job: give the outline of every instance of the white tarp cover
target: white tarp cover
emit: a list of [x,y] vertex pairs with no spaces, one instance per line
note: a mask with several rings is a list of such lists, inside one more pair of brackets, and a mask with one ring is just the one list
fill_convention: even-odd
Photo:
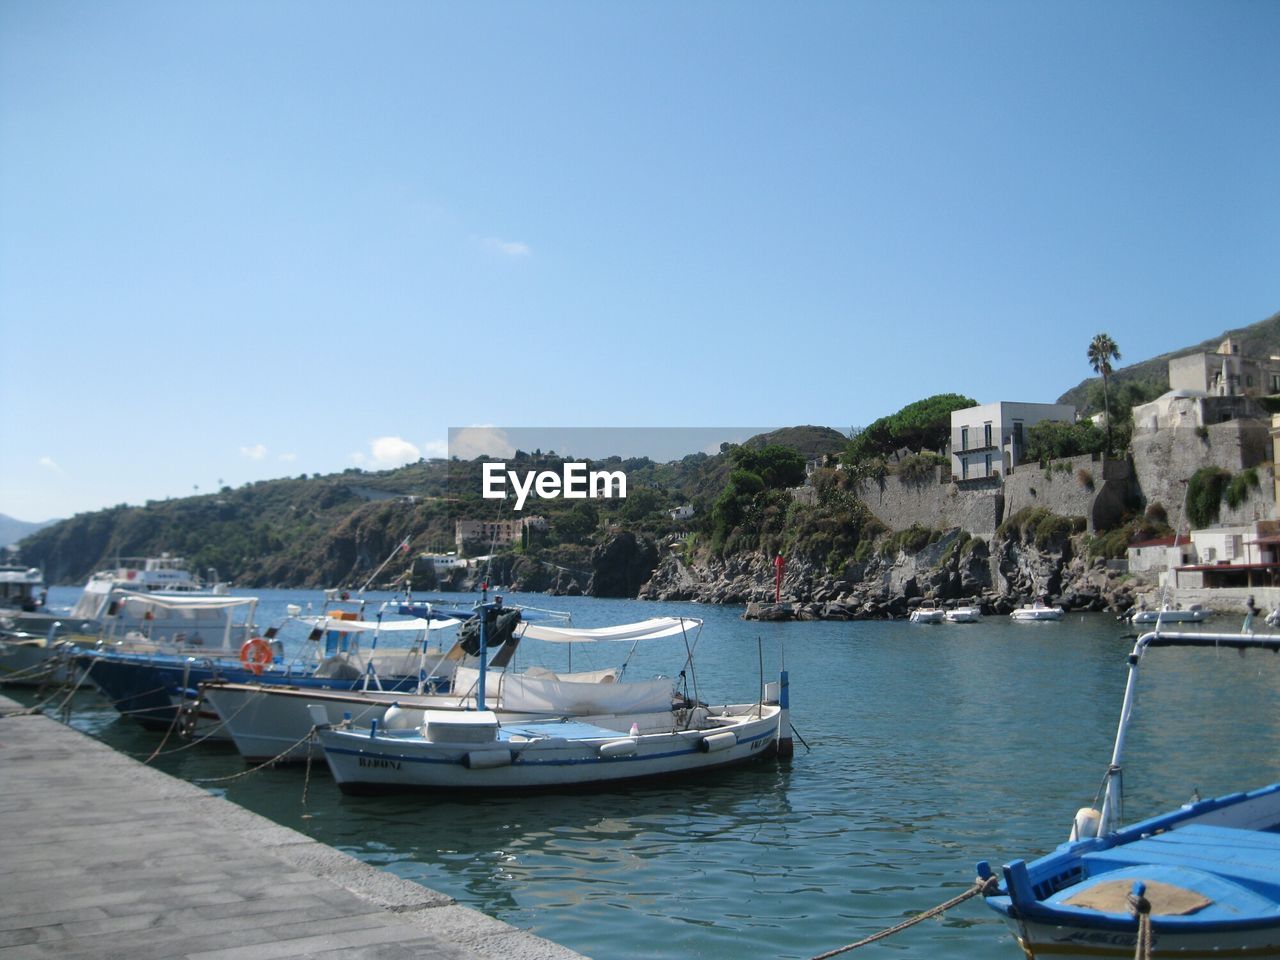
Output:
[[115,598],[129,603],[131,608],[138,605],[172,611],[210,611],[255,606],[258,601],[256,597],[237,597],[182,594],[165,595],[149,593],[118,592]]
[[407,620],[368,621],[333,619],[325,617],[299,617],[300,622],[329,631],[341,633],[386,632],[418,632],[443,629],[457,625],[460,621],[455,619],[433,620],[418,618]]
[[701,627],[702,621],[694,618],[660,617],[639,622],[598,628],[578,628],[556,627],[527,623],[523,623],[517,628],[519,636],[550,642],[567,643],[605,641],[632,641],[653,639],[695,632]]
[[[534,677],[527,674],[489,671],[486,677],[486,699],[501,710],[572,715],[646,713],[670,710],[674,689],[674,682],[669,678],[632,682],[581,682],[559,678],[554,675]],[[476,668],[458,666],[454,676],[452,691],[457,697],[475,696],[479,672]]]

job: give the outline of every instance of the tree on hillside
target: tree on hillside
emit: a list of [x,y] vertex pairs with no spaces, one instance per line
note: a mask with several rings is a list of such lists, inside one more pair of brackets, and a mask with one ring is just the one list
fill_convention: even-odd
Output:
[[1107,333],[1099,333],[1092,339],[1087,352],[1087,357],[1094,371],[1102,376],[1104,396],[1104,413],[1109,449],[1110,445],[1111,423],[1108,389],[1110,376],[1113,371],[1111,359],[1119,360],[1121,356],[1117,345]]
[[977,405],[973,399],[957,394],[940,394],[907,405],[894,414],[878,419],[861,431],[854,431],[845,449],[843,460],[847,469],[860,462],[878,457],[887,458],[903,448],[915,451],[937,451],[946,446],[950,428],[950,416],[953,411]]

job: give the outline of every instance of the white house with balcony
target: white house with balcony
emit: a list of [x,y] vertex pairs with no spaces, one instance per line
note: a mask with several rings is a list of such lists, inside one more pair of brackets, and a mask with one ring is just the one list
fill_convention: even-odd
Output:
[[1007,475],[1025,459],[1026,431],[1035,424],[1046,421],[1074,422],[1076,414],[1075,405],[1008,402],[994,402],[951,412],[950,455],[953,479],[968,480]]

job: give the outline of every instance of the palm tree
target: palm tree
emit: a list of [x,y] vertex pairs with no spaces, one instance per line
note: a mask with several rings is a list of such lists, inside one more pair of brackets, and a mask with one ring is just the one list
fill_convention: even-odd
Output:
[[1108,450],[1111,444],[1111,423],[1109,409],[1109,377],[1112,372],[1111,359],[1119,360],[1121,355],[1114,340],[1107,333],[1100,333],[1092,339],[1087,352],[1087,357],[1094,371],[1102,376],[1104,392],[1104,411]]

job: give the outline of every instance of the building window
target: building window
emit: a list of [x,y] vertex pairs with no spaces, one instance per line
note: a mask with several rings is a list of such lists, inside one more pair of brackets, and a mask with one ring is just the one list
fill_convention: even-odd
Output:
[[985,455],[985,475],[988,477],[992,475],[992,455],[989,453]]
[[984,446],[989,447],[992,445],[992,427],[991,423],[986,423],[984,426]]
[[962,458],[962,479],[968,479],[969,462],[967,458]]
[[[966,451],[969,447],[969,428],[965,426],[961,428],[961,449]],[[1276,378],[1280,381],[1280,376]]]

